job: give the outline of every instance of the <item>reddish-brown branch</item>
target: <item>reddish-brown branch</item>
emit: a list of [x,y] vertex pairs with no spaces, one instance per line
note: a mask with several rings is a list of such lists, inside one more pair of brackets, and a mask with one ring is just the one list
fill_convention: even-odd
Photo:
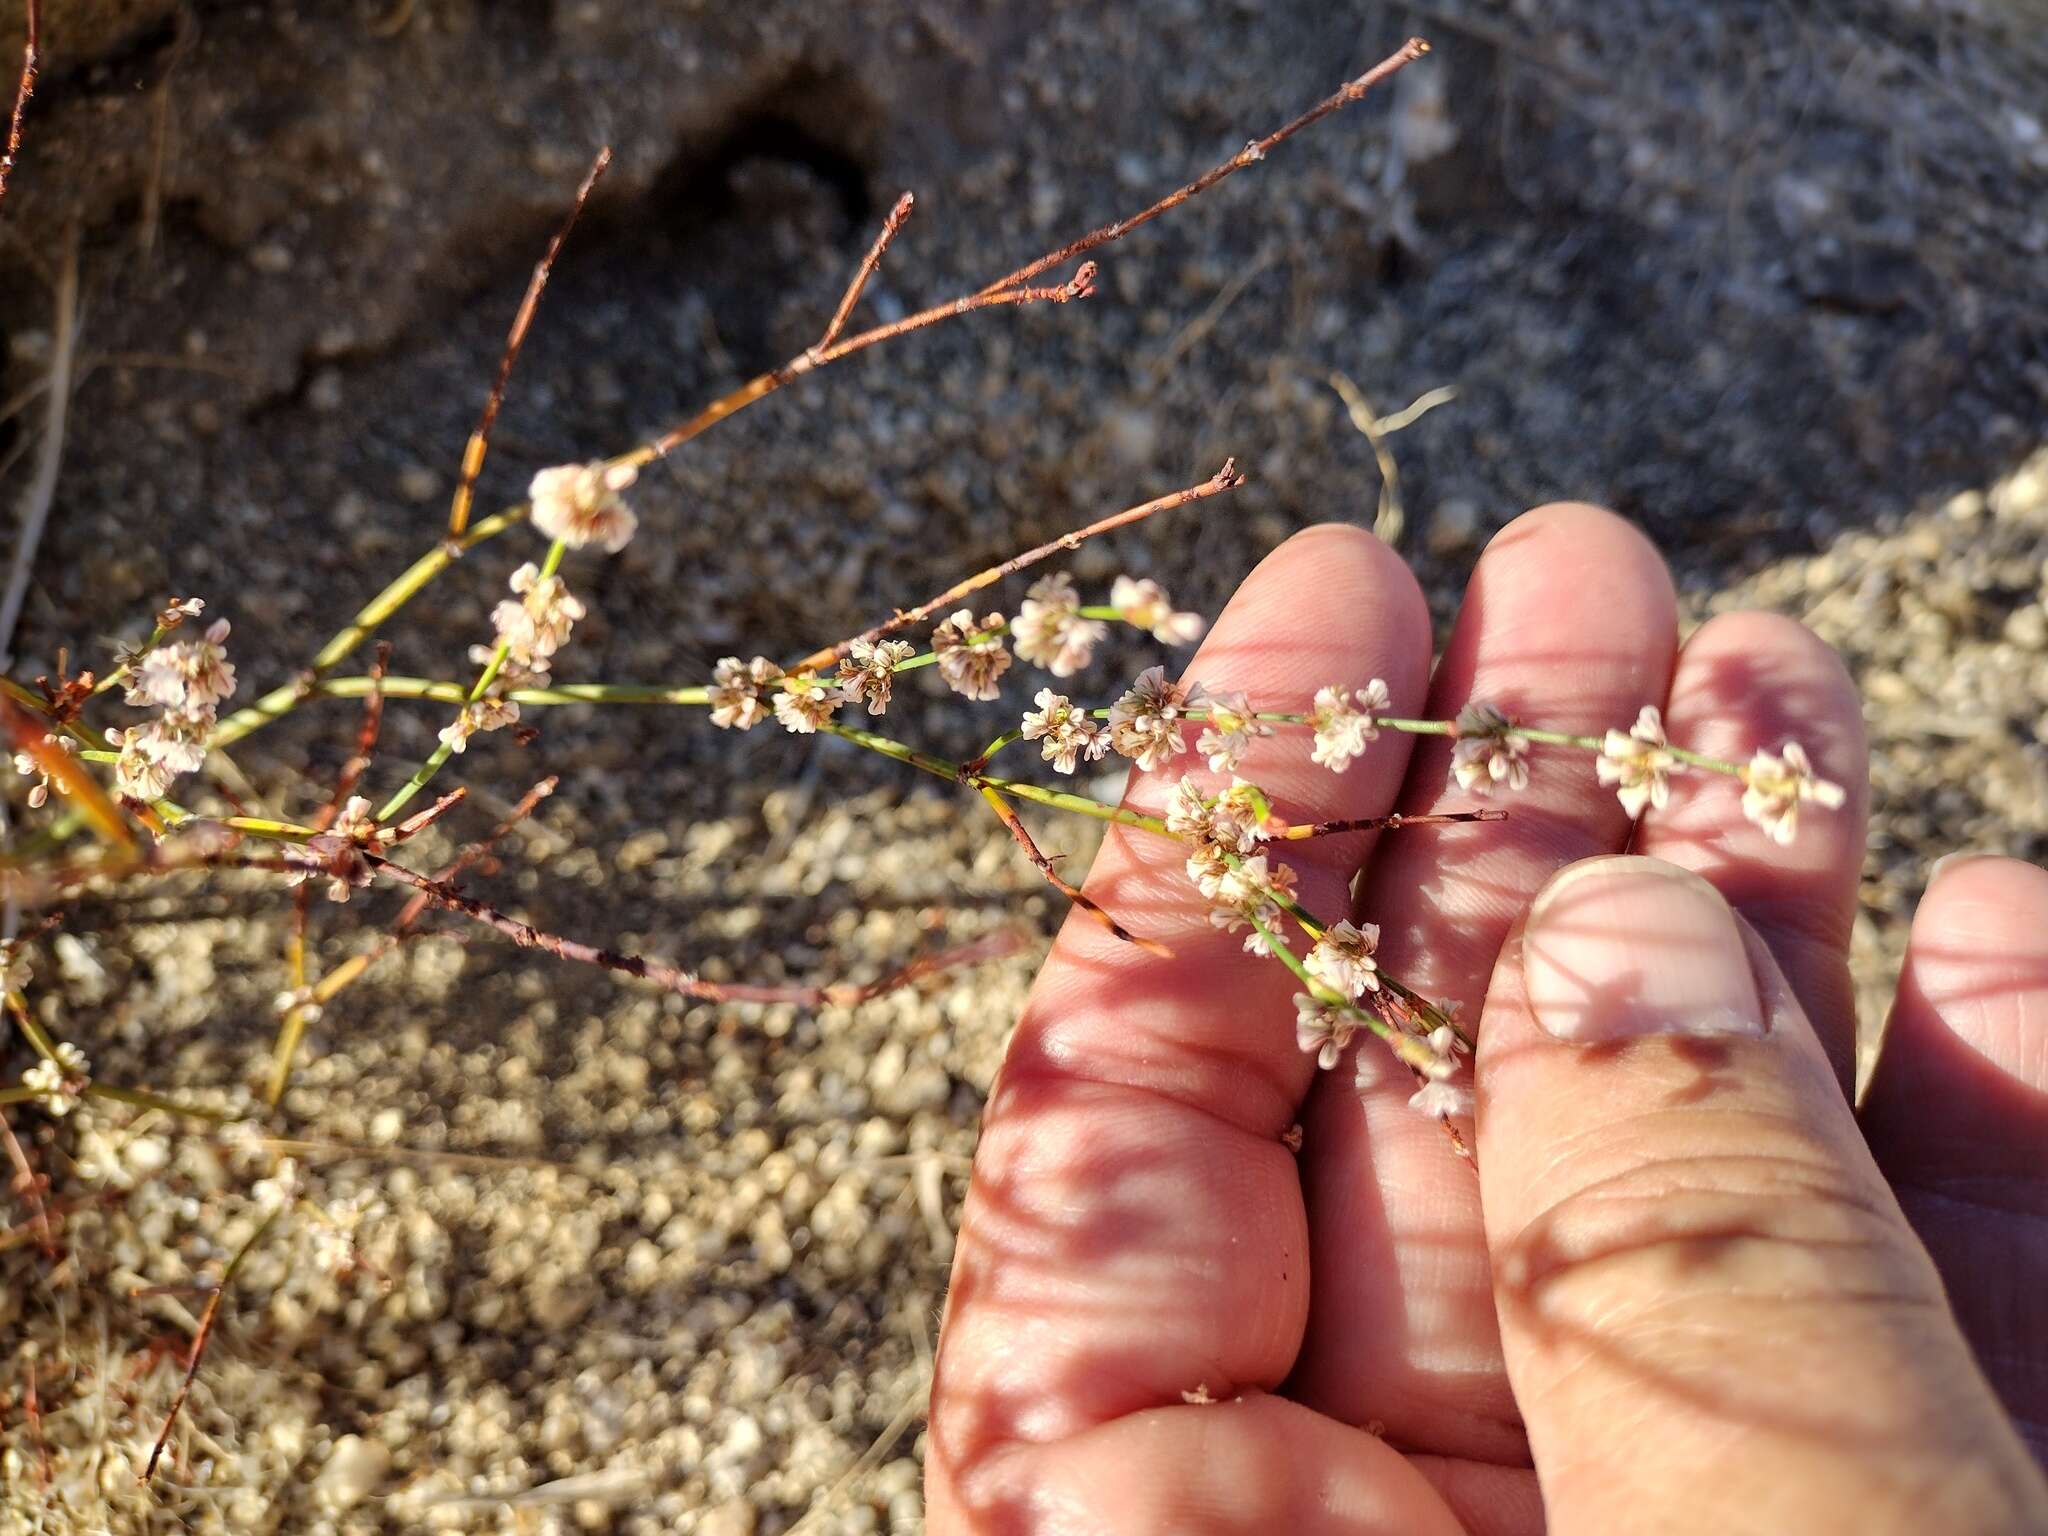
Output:
[[467,527],[475,489],[488,450],[489,440],[511,374],[558,256],[595,186],[610,164],[612,152],[608,146],[601,148],[579,186],[570,209],[532,273],[509,332],[499,366],[478,423],[466,444],[459,481],[451,503],[448,530],[449,540],[461,539]]
[[914,207],[914,195],[906,190],[892,208],[877,236],[862,260],[818,342],[810,350],[813,355],[830,347],[842,332],[866,285],[878,267],[889,245],[907,220]]
[[388,828],[378,834],[378,841],[387,847],[408,840],[427,828],[466,798],[467,788],[459,787],[442,796],[431,805],[394,827]]
[[1193,198],[1239,170],[1263,160],[1273,148],[1328,115],[1360,99],[1376,85],[1429,52],[1428,42],[1412,36],[1400,49],[1273,133],[1247,143],[1238,153],[1138,213],[1103,226],[989,284],[982,293],[993,293],[1009,289],[1047,270],[1118,239],[1139,226]]
[[910,610],[899,610],[888,620],[808,656],[789,670],[797,672],[815,670],[833,665],[861,641],[871,641],[924,620],[953,603],[1058,552],[1074,550],[1089,538],[1240,487],[1245,481],[1232,458],[1208,480],[1111,515],[965,578],[931,599]]
[[1001,306],[1067,302],[1092,296],[1097,269],[1093,262],[1085,263],[1067,283],[1053,287],[1017,288],[1000,293],[967,295],[826,345],[821,344],[752,379],[667,432],[662,437],[626,456],[626,462],[640,466],[666,455],[739,410],[801,376],[854,353],[917,330],[976,311]]
[[1115,937],[1157,957],[1170,958],[1172,952],[1164,944],[1133,934],[1096,902],[1061,876],[1051,860],[1037,846],[1014,809],[995,790],[984,787],[981,793],[1025,855],[1051,886]]
[[[378,643],[370,672],[372,688],[365,698],[363,717],[354,752],[341,769],[329,799],[310,824],[317,830],[325,833],[332,825],[371,762],[381,729],[384,699],[380,684],[388,668],[390,649],[388,642]],[[311,882],[303,882],[295,889],[287,956],[291,987],[296,988],[306,985],[305,947],[312,893]]]
[[987,940],[913,964],[877,983],[816,986],[793,985],[781,986],[710,982],[666,963],[592,945],[538,929],[448,885],[373,854],[368,860],[375,871],[424,895],[433,904],[460,913],[511,938],[518,945],[651,982],[681,995],[713,1002],[787,1003],[803,1007],[856,1004],[938,970],[988,957],[997,952]]
[[54,1230],[43,1194],[43,1180],[34,1170],[18,1140],[4,1111],[0,1111],[0,1140],[4,1140],[7,1154],[16,1171],[14,1186],[29,1204],[32,1214],[31,1221],[35,1228],[46,1258],[54,1260],[58,1253]]
[[21,146],[25,113],[34,90],[39,60],[40,0],[25,0],[26,34],[22,65],[4,147],[0,147],[0,199],[4,199],[7,186]]
[[1396,830],[1409,827],[1446,825],[1505,820],[1510,813],[1499,808],[1447,813],[1401,814],[1293,825],[1277,835],[1284,840],[1300,840],[1355,832]]

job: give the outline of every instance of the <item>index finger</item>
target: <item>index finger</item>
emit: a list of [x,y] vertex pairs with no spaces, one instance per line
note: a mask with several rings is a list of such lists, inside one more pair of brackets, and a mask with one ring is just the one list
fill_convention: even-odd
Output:
[[[1202,1388],[1219,1397],[1284,1379],[1297,1352],[1307,1305],[1306,1222],[1293,1158],[1282,1140],[1316,1067],[1293,1038],[1293,979],[1277,962],[1245,956],[1238,937],[1214,928],[1176,842],[1121,828],[1112,831],[1084,889],[1130,928],[1171,948],[1165,960],[1118,942],[1085,917],[1069,921],[1029,1000],[989,1103],[956,1255],[933,1395],[928,1495],[937,1518],[1001,1505],[1005,1448],[1054,1442]],[[1306,710],[1318,687],[1387,681],[1396,710],[1411,710],[1422,698],[1430,644],[1426,607],[1408,569],[1379,541],[1348,527],[1320,527],[1297,536],[1267,559],[1238,591],[1188,671],[1211,689],[1245,689],[1259,709]],[[1265,787],[1290,822],[1373,816],[1389,809],[1406,765],[1407,738],[1386,734],[1341,777],[1311,763],[1304,733],[1284,731],[1254,744],[1241,773]],[[1350,837],[1301,844],[1301,900],[1313,910],[1343,913],[1362,844]],[[1203,765],[1191,755],[1133,779],[1125,803],[1156,813],[1178,777]]]

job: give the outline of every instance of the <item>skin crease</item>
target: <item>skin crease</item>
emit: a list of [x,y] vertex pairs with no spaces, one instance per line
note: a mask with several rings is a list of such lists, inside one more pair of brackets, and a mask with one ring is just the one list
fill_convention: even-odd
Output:
[[[1795,735],[1851,796],[1839,812],[1806,809],[1795,845],[1779,849],[1740,817],[1740,785],[1700,774],[1674,778],[1670,804],[1632,828],[1583,755],[1541,747],[1506,823],[1320,841],[1286,851],[1311,911],[1339,914],[1359,868],[1360,916],[1380,922],[1389,971],[1477,1009],[1480,1178],[1406,1101],[1414,1082],[1367,1039],[1362,1113],[1349,1059],[1321,1075],[1293,1041],[1292,977],[1212,928],[1171,844],[1113,829],[1085,888],[1130,927],[1174,950],[1160,961],[1070,918],[1033,992],[991,1095],[960,1235],[933,1390],[927,1452],[928,1529],[955,1532],[1539,1532],[1612,1529],[2048,1530],[2048,1494],[2021,1439],[2048,1446],[2048,1246],[2048,876],[2006,860],[1946,868],[1923,903],[1868,1114],[1859,1130],[1839,1084],[1854,1034],[1845,954],[1863,843],[1865,748],[1857,697],[1834,655],[1794,623],[1755,613],[1718,617],[1679,648],[1668,577],[1640,534],[1598,508],[1560,504],[1517,519],[1487,549],[1433,681],[1426,608],[1401,561],[1360,530],[1319,526],[1292,539],[1247,578],[1186,674],[1291,711],[1322,685],[1387,681],[1397,714],[1447,715],[1480,696],[1537,725],[1594,731],[1660,703],[1675,741],[1736,757]],[[1633,850],[1658,862],[1624,867],[1704,895],[1706,921],[1734,923],[1768,1027],[1710,1073],[1669,1036],[1593,1050],[1555,1038],[1536,1020],[1522,981],[1523,925],[1537,896],[1567,864]],[[1386,733],[1340,778],[1310,764],[1299,731],[1256,744],[1243,769],[1295,821],[1472,804],[1444,787],[1449,745]],[[1132,780],[1128,802],[1155,812],[1192,757]],[[1297,1120],[1308,1138],[1298,1158],[1280,1139]]]

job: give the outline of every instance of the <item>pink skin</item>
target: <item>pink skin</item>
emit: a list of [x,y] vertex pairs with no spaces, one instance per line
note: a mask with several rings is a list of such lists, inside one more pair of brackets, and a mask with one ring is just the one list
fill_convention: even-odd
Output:
[[[1072,919],[1040,976],[989,1104],[953,1274],[932,1402],[926,1497],[931,1531],[1536,1532],[1544,1516],[1500,1329],[1477,1180],[1435,1125],[1405,1108],[1413,1078],[1364,1043],[1376,1080],[1361,1111],[1348,1063],[1321,1075],[1293,1041],[1292,977],[1212,929],[1170,843],[1112,830],[1086,889],[1135,931],[1173,947],[1162,962]],[[1739,786],[1696,776],[1675,780],[1673,803],[1634,830],[1582,755],[1540,747],[1509,822],[1318,842],[1290,851],[1309,908],[1334,916],[1362,865],[1360,915],[1383,924],[1382,959],[1402,978],[1477,1011],[1516,922],[1565,863],[1632,848],[1704,875],[1762,939],[1839,1073],[1854,1042],[1845,954],[1863,843],[1865,747],[1857,698],[1837,659],[1796,624],[1753,613],[1715,619],[1679,650],[1671,585],[1655,552],[1628,524],[1595,508],[1561,504],[1519,518],[1486,551],[1433,681],[1427,613],[1410,572],[1368,534],[1326,526],[1298,535],[1251,574],[1186,672],[1212,687],[1247,689],[1262,707],[1301,710],[1319,685],[1386,679],[1398,714],[1452,715],[1469,696],[1493,698],[1532,723],[1585,732],[1632,720],[1642,703],[1664,705],[1673,740],[1734,756],[1795,735],[1852,797],[1840,812],[1810,814],[1791,850],[1773,848],[1739,816]],[[1974,861],[1943,872],[1924,905],[1865,1127],[1876,1160],[1933,1256],[1984,1370],[2038,1453],[2048,1441],[2048,1340],[2038,1300],[2048,1280],[2048,893],[2048,876],[2008,861]],[[1448,745],[1386,733],[1341,777],[1309,764],[1302,733],[1256,743],[1244,769],[1297,821],[1471,804],[1445,787]],[[1192,753],[1166,772],[1133,775],[1129,803],[1156,811]],[[1308,1136],[1298,1159],[1280,1138],[1298,1120]]]

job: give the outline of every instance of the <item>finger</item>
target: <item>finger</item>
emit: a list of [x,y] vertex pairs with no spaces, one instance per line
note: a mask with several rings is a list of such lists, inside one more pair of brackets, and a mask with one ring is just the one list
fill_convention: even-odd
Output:
[[1848,952],[1866,836],[1869,749],[1856,688],[1836,653],[1802,625],[1782,616],[1747,611],[1710,619],[1687,643],[1680,654],[1664,721],[1671,742],[1743,763],[1759,748],[1776,754],[1789,739],[1801,743],[1819,775],[1843,786],[1849,797],[1840,808],[1804,807],[1789,845],[1778,844],[1742,814],[1743,784],[1727,775],[1695,772],[1672,776],[1668,805],[1647,810],[1633,847],[1706,877],[1765,940],[1823,1042],[1846,1091],[1854,1082],[1856,1024]]
[[[1062,1444],[1010,1446],[983,1471],[979,1530],[1117,1534],[1121,1536],[1178,1536],[1182,1533],[1319,1536],[1462,1536],[1459,1523],[1423,1475],[1380,1439],[1280,1398],[1252,1392],[1237,1399],[1143,1410],[1081,1432]],[[936,1533],[970,1528],[940,1515],[931,1527]]]
[[1824,1051],[1767,948],[1705,880],[1661,861],[1629,856],[1577,864],[1548,885],[1496,975],[1478,1045],[1478,1162],[1507,1363],[1525,1418],[1552,1530],[2019,1530],[2048,1516],[2048,1490],[1962,1343],[1934,1270],[1872,1161]]
[[[1368,1045],[1359,1050],[1359,1079],[1319,1083],[1306,1116],[1305,1171],[1316,1265],[1308,1341],[1290,1391],[1349,1423],[1380,1422],[1399,1445],[1448,1455],[1519,1461],[1527,1454],[1501,1362],[1475,1181],[1438,1125],[1407,1107],[1416,1085],[1408,1071]],[[1528,723],[1574,732],[1599,732],[1664,698],[1676,642],[1676,602],[1663,563],[1644,536],[1610,512],[1565,504],[1535,510],[1503,530],[1479,561],[1430,694],[1429,715],[1450,718],[1472,699],[1492,701]],[[1433,998],[1460,1001],[1476,1012],[1508,928],[1553,871],[1571,859],[1625,847],[1629,823],[1612,794],[1600,789],[1585,754],[1536,747],[1527,789],[1497,799],[1510,816],[1501,823],[1403,832],[1382,841],[1366,879],[1361,916],[1382,925],[1381,953],[1388,970]],[[1419,746],[1400,807],[1406,812],[1480,804],[1448,782],[1449,744]]]
[[[989,1102],[956,1256],[934,1392],[931,1449],[934,1505],[970,1529],[982,1470],[1005,1444],[1052,1442],[1142,1408],[1174,1403],[1203,1383],[1219,1396],[1280,1381],[1295,1357],[1306,1303],[1306,1234],[1295,1161],[1280,1138],[1295,1117],[1313,1062],[1294,1043],[1293,980],[1277,962],[1245,956],[1239,938],[1213,928],[1175,842],[1113,829],[1084,889],[1133,930],[1171,947],[1171,958],[1153,958],[1079,917],[1068,922],[1026,1008]],[[1386,680],[1396,701],[1419,704],[1428,649],[1427,611],[1407,568],[1379,542],[1356,530],[1326,526],[1293,538],[1247,579],[1188,670],[1211,688],[1248,690],[1263,708],[1305,711],[1319,686]],[[1242,771],[1268,789],[1289,821],[1373,816],[1389,809],[1405,760],[1405,743],[1388,734],[1340,778],[1312,764],[1298,733],[1257,742]],[[1335,837],[1300,845],[1301,899],[1313,910],[1340,911],[1362,844]],[[1126,803],[1157,813],[1175,776],[1201,766],[1190,756],[1157,773],[1135,775]]]
[[2048,886],[2048,873],[2015,860],[1982,857],[1951,866],[1937,875],[1914,919],[1904,972],[1864,1110],[1863,1125],[1879,1165],[1946,1281],[1952,1302],[1983,1367],[2039,1459],[2048,1464],[2048,1196]]

